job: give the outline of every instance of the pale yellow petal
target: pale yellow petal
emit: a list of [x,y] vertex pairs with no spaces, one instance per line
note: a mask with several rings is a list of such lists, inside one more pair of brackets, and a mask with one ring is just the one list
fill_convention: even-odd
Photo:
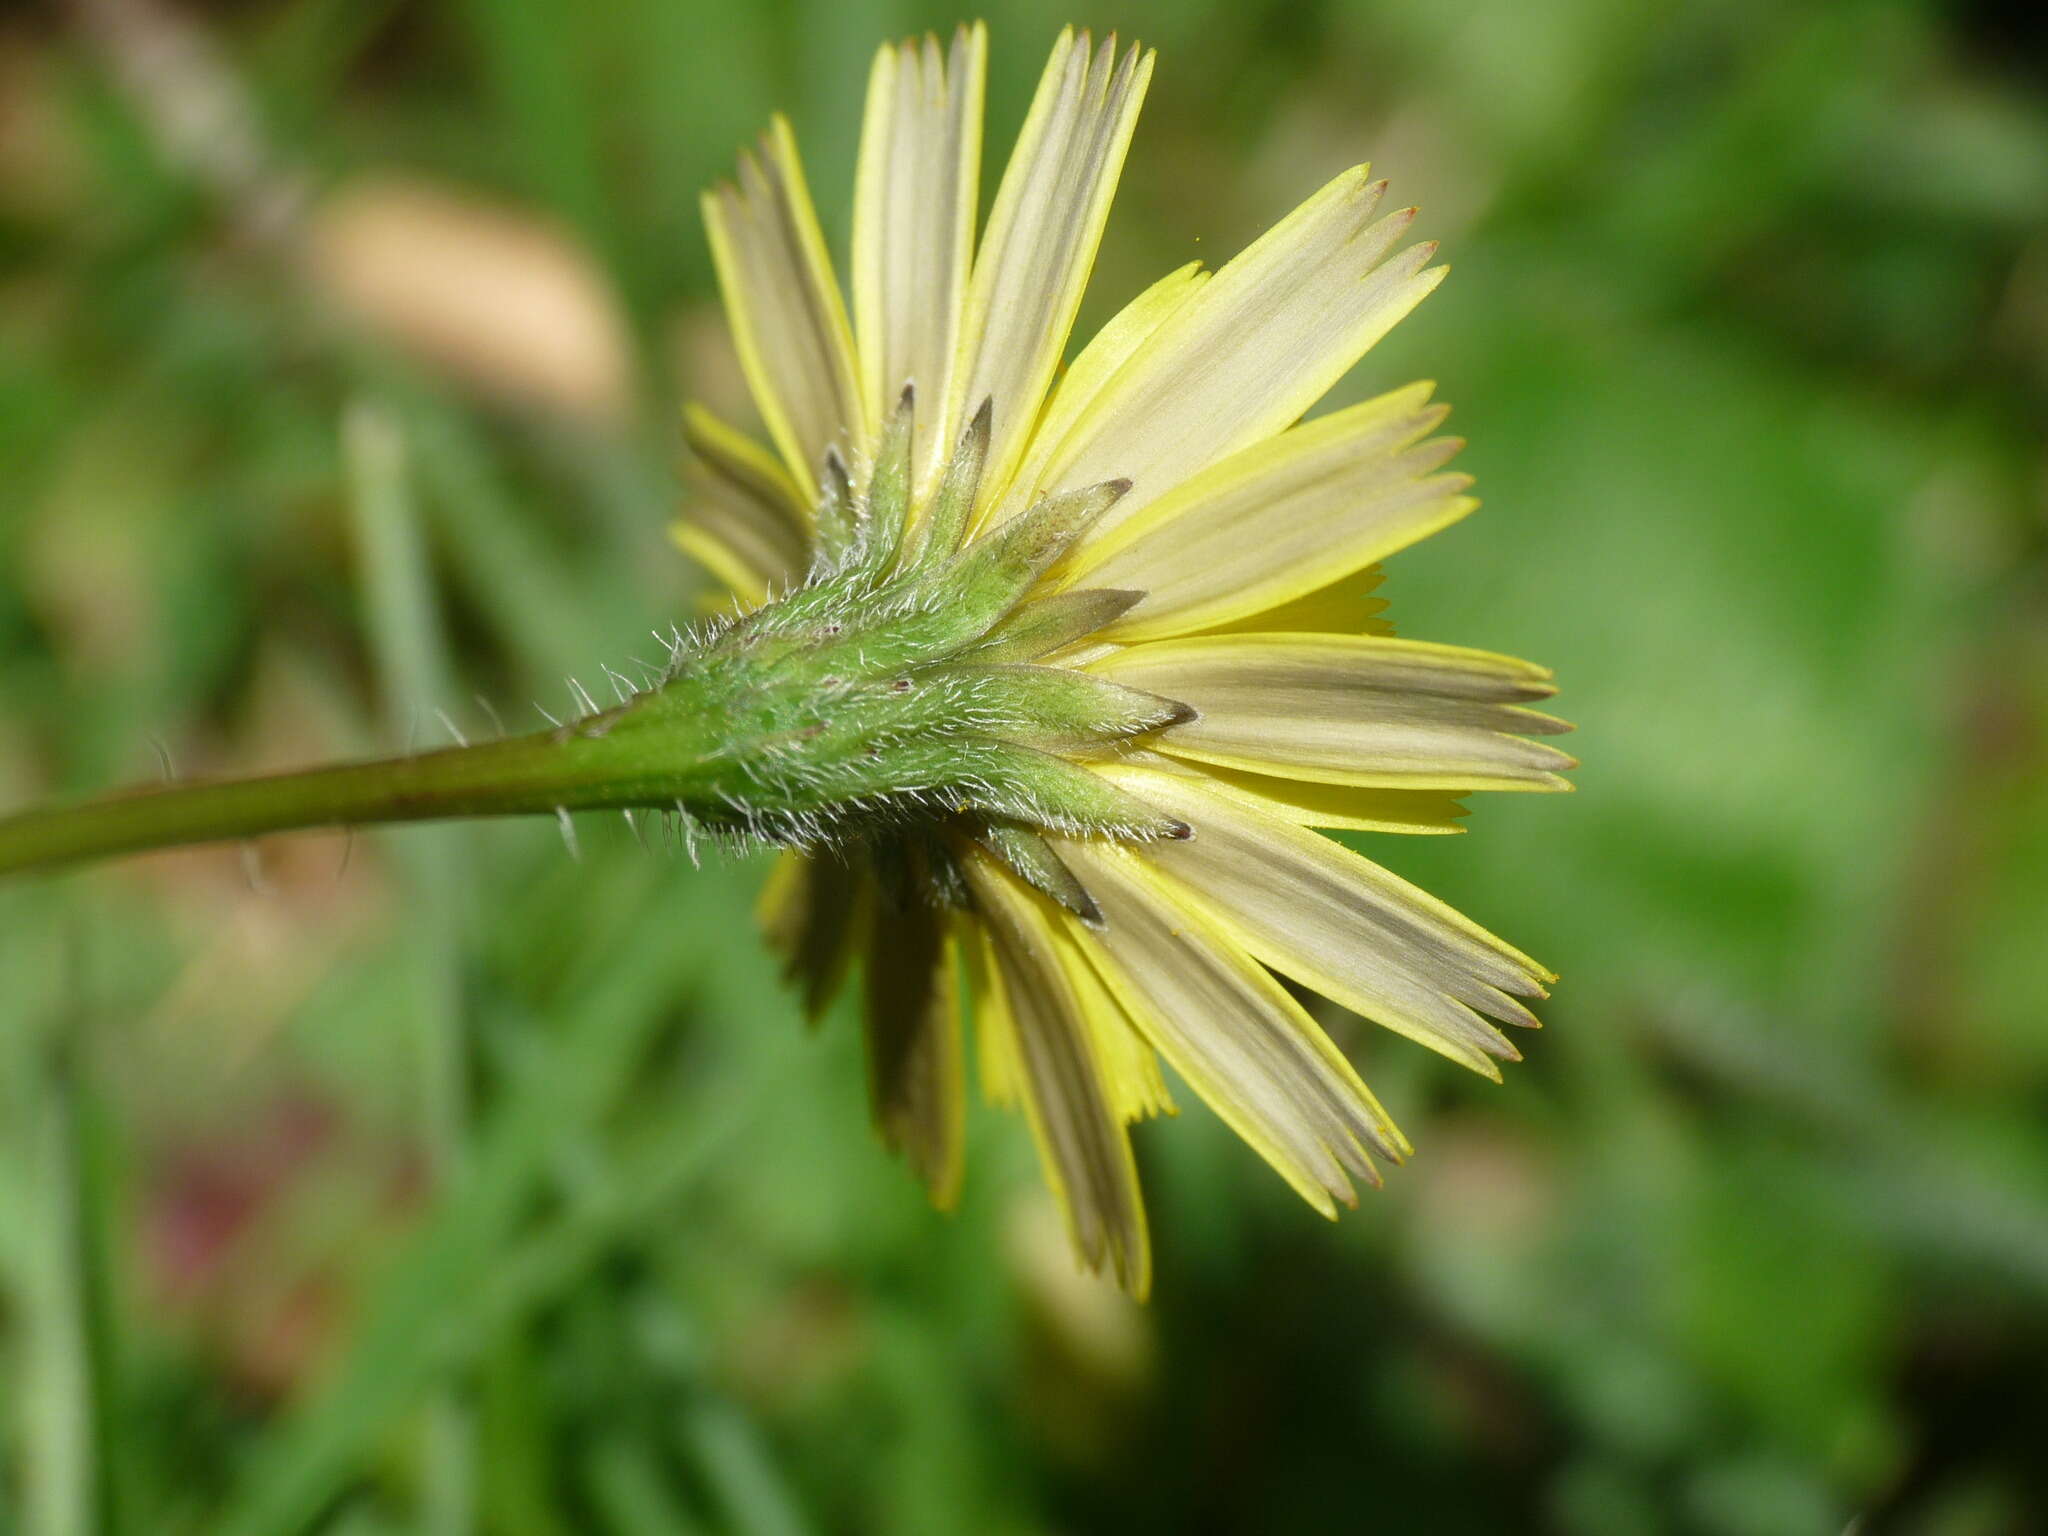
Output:
[[[678,521],[669,527],[670,538],[679,550],[710,573],[732,596],[741,610],[753,609],[765,600],[776,580],[754,550],[744,542],[736,545],[711,529],[722,520],[716,516],[702,517],[702,507],[693,507],[693,521]],[[711,596],[703,604],[706,611],[716,611],[723,604]]]
[[1436,249],[1428,243],[1388,255],[1412,222],[1412,208],[1373,220],[1384,183],[1371,182],[1362,167],[1343,173],[1223,268],[1123,365],[1060,443],[1028,492],[1059,490],[1123,476],[1134,486],[1103,521],[1112,528],[1215,461],[1292,424],[1440,280],[1443,269],[1423,270]]
[[1142,643],[1090,663],[1091,672],[1193,706],[1198,717],[1161,733],[1153,745],[1162,752],[1249,771],[1351,785],[1445,790],[1570,788],[1558,774],[1575,760],[1527,735],[1556,733],[1570,727],[1520,705],[1554,693],[1543,668],[1490,653],[1388,637],[1297,634],[1231,634]]
[[1240,771],[1217,765],[1178,759],[1154,752],[1132,752],[1122,760],[1136,766],[1194,777],[1202,787],[1229,797],[1248,808],[1296,825],[1382,833],[1439,835],[1462,833],[1465,808],[1455,794],[1446,791],[1391,789],[1328,784]]
[[686,402],[683,413],[684,442],[693,457],[702,461],[707,469],[808,537],[814,510],[790,475],[769,449],[700,404]]
[[1418,385],[1306,423],[1237,452],[1078,549],[1070,561],[1073,584],[1145,591],[1146,597],[1104,632],[1104,638],[1128,643],[1202,630],[1248,617],[1316,591],[1437,531],[1478,505],[1463,493],[1469,477],[1435,473],[1458,448],[1455,439],[1418,443],[1447,413],[1426,403],[1429,385]]
[[685,407],[684,420],[690,498],[683,523],[674,531],[677,543],[726,582],[745,603],[757,603],[771,590],[787,587],[804,573],[810,561],[811,531],[809,511],[786,471],[770,452],[698,406]]
[[763,882],[755,907],[754,915],[772,949],[782,953],[792,947],[801,923],[801,915],[807,880],[805,856],[786,850],[776,856]]
[[1410,1148],[1345,1058],[1277,981],[1197,910],[1175,898],[1137,852],[1119,845],[1062,841],[1060,847],[1102,906],[1106,921],[1100,930],[1076,929],[1077,939],[1151,1044],[1207,1103],[1317,1209],[1334,1216],[1337,1202],[1355,1203],[1352,1176],[1376,1185],[1380,1178],[1367,1152],[1397,1162]]
[[1142,1297],[1150,1285],[1149,1241],[1129,1138],[1104,1080],[1095,1020],[1088,1016],[1061,956],[1065,916],[985,858],[972,854],[964,863],[976,902],[993,942],[995,965],[1004,988],[1022,1098],[1047,1179],[1064,1210],[1078,1253],[1092,1269],[1108,1265],[1125,1288]]
[[964,1165],[964,1077],[958,1019],[959,1002],[941,912],[921,902],[898,909],[878,901],[870,929],[864,979],[864,1019],[872,1109],[878,1129],[889,1146],[903,1155],[941,1209],[950,1208],[957,1197]]
[[1090,340],[1060,378],[1042,414],[1011,485],[1009,496],[991,511],[997,521],[1025,509],[1022,488],[1035,484],[1051,451],[1066,435],[1125,362],[1208,281],[1210,274],[1193,261],[1152,284],[1114,316]]
[[1191,840],[1146,850],[1152,866],[1173,879],[1183,898],[1199,906],[1260,961],[1350,1009],[1497,1080],[1493,1058],[1518,1059],[1514,1047],[1482,1014],[1525,1025],[1533,1020],[1516,996],[1541,997],[1547,971],[1437,900],[1327,837],[1276,819],[1185,777],[1120,766],[1102,770],[1127,788],[1183,818],[1196,830]]
[[1393,623],[1382,616],[1389,604],[1373,595],[1384,579],[1384,569],[1376,564],[1276,606],[1235,620],[1204,626],[1202,634],[1297,632],[1332,634],[1362,633],[1390,635],[1396,632]]
[[1162,1114],[1171,1116],[1177,1113],[1164,1082],[1156,1053],[1134,1026],[1120,1000],[1110,993],[1080,947],[1070,940],[1055,946],[1084,1017],[1099,1022],[1095,1036],[1104,1082],[1119,1119],[1128,1123]]
[[851,449],[864,427],[851,332],[788,123],[778,115],[761,141],[759,154],[742,153],[736,183],[724,183],[704,196],[702,211],[739,359],[760,413],[804,498],[815,497],[822,454],[835,443]]
[[965,420],[985,397],[993,400],[993,435],[980,497],[986,505],[1006,483],[1026,445],[1078,309],[1153,66],[1153,55],[1134,46],[1118,60],[1113,36],[1095,49],[1088,34],[1067,29],[1057,41],[1001,183],[973,271],[952,420]]
[[961,955],[966,967],[972,1008],[978,1069],[983,1094],[991,1105],[1012,1109],[1020,1106],[1022,1070],[1017,1054],[1015,1026],[1009,1011],[1007,993],[987,925],[962,915],[955,924]]
[[933,35],[879,49],[871,74],[856,180],[852,251],[852,289],[867,429],[876,431],[906,384],[916,386],[912,457],[920,490],[928,489],[951,449],[960,425],[950,412],[977,214],[986,56],[986,30],[979,22],[959,28],[947,56]]

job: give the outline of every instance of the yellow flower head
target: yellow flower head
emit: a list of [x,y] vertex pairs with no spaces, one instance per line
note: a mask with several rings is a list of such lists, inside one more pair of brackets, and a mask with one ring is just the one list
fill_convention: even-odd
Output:
[[977,242],[985,36],[980,25],[879,50],[867,98],[854,206],[849,319],[784,120],[704,205],[737,350],[774,451],[693,407],[687,419],[697,493],[678,539],[741,597],[731,643],[766,657],[813,657],[811,714],[789,720],[757,778],[842,735],[873,775],[815,787],[824,770],[789,768],[787,810],[753,828],[792,847],[768,888],[764,918],[815,1014],[859,970],[876,1121],[944,1206],[962,1178],[965,1012],[988,1096],[1022,1108],[1082,1259],[1142,1295],[1150,1277],[1147,1233],[1127,1125],[1170,1107],[1160,1057],[1307,1199],[1328,1215],[1410,1147],[1280,976],[1490,1076],[1518,1054],[1494,1021],[1525,1025],[1550,973],[1439,902],[1315,830],[1448,833],[1467,790],[1559,790],[1572,759],[1532,738],[1567,728],[1526,706],[1553,693],[1546,670],[1501,655],[1393,637],[1370,596],[1381,560],[1474,509],[1425,384],[1304,422],[1301,416],[1443,277],[1431,244],[1402,245],[1415,210],[1379,211],[1385,184],[1347,170],[1214,274],[1193,263],[1154,283],[1060,369],[1154,57],[1062,33]]

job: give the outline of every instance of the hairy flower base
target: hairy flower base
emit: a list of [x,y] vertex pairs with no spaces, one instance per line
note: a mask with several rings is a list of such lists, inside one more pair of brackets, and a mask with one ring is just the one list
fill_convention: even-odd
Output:
[[[1037,584],[1127,489],[1117,481],[1045,498],[986,539],[964,537],[988,449],[990,412],[984,407],[969,424],[932,497],[912,515],[910,452],[916,414],[914,390],[903,391],[865,484],[857,487],[836,457],[828,461],[817,558],[807,579],[790,592],[677,646],[661,685],[573,728],[584,733],[662,731],[673,722],[720,720],[721,746],[691,764],[676,785],[683,809],[715,830],[793,848],[863,848],[886,863],[918,851],[929,870],[951,870],[941,833],[973,840],[1030,882],[1091,918],[1095,910],[1038,834],[1050,832],[1137,841],[1188,836],[1188,827],[1085,765],[1151,732],[1194,718],[1194,710],[1169,698],[1067,667],[1036,664],[1126,612],[1140,594],[1087,589],[1045,595]],[[945,889],[963,890],[957,874],[939,875]]]

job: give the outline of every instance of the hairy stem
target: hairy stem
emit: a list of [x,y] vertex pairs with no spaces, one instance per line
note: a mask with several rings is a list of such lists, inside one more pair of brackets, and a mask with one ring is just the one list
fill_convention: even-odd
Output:
[[173,846],[240,839],[282,831],[483,816],[555,813],[564,810],[673,806],[699,787],[691,771],[704,753],[677,739],[680,720],[671,713],[656,741],[643,732],[622,732],[615,737],[586,730],[606,717],[564,729],[410,756],[241,779],[193,782],[124,793],[0,817],[0,876]]

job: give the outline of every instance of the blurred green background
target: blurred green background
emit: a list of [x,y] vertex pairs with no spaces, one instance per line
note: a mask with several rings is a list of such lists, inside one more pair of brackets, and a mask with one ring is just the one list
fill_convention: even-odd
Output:
[[[991,3],[991,185],[1058,23],[1116,27],[1162,52],[1082,330],[1190,254],[1219,262],[1340,168],[1369,156],[1445,245],[1453,278],[1361,366],[1339,400],[1427,376],[1456,407],[1486,511],[1393,563],[1386,591],[1404,631],[1554,663],[1585,764],[1575,798],[1479,797],[1468,836],[1369,848],[1564,973],[1545,1031],[1499,1089],[1379,1032],[1335,1025],[1420,1150],[1358,1213],[1326,1227],[1199,1108],[1139,1132],[1160,1274],[1146,1309],[1074,1275],[1018,1121],[979,1112],[963,1209],[939,1218],[869,1136],[853,1021],[805,1036],[746,915],[760,867],[690,862],[592,818],[571,861],[554,826],[516,823],[187,852],[0,891],[0,1532],[634,1532],[1439,1531],[1997,1534],[2048,1525],[2048,37],[2031,4],[1584,0],[1131,0],[1073,12]],[[680,397],[736,398],[694,199],[777,106],[794,117],[829,232],[841,239],[869,50],[958,14],[889,0],[82,1],[0,15],[0,805],[157,777],[298,763],[534,724],[698,602],[702,578],[667,547]]]

